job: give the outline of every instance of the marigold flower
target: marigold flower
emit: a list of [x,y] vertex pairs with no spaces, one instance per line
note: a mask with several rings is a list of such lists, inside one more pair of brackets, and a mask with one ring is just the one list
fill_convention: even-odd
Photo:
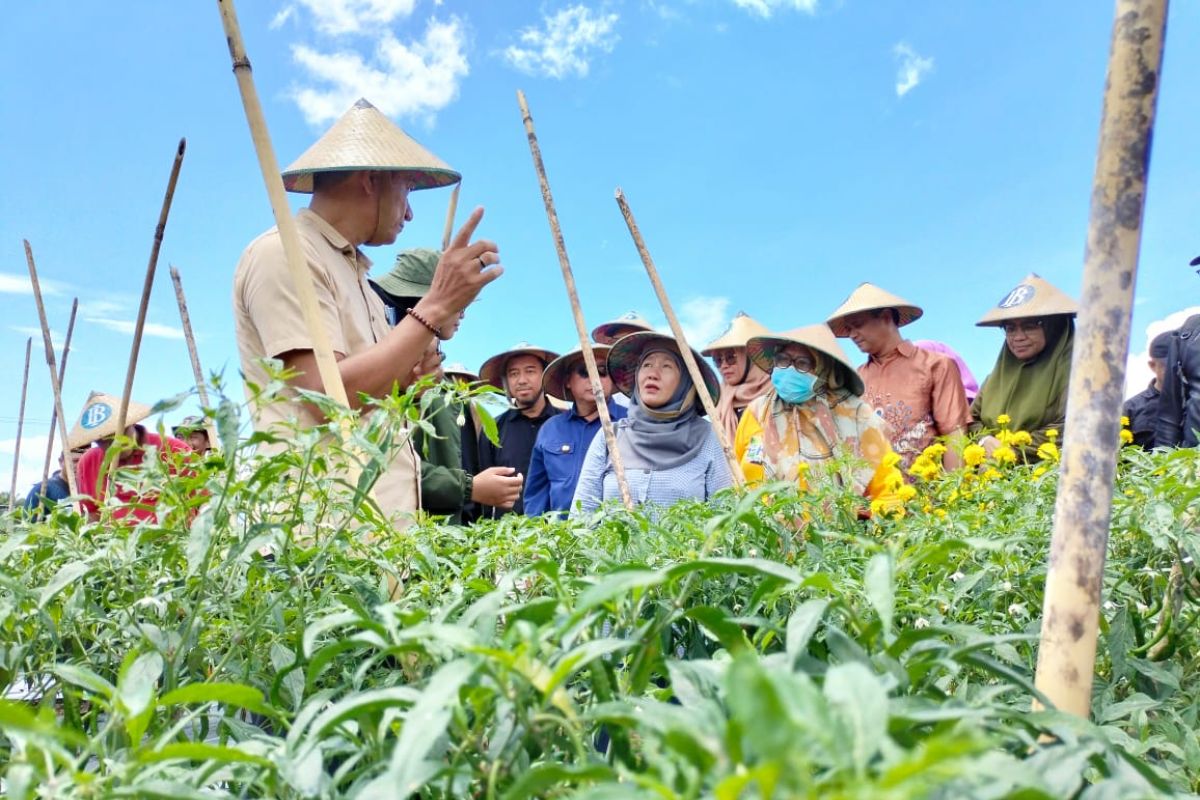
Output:
[[896,467],[901,462],[901,457],[893,451],[891,451],[886,454],[882,460],[882,467],[888,469]]
[[941,470],[940,464],[930,458],[924,453],[917,458],[909,469],[908,473],[923,480],[928,481],[932,480],[937,477]]
[[1121,426],[1124,428],[1128,428],[1131,424],[1129,416],[1122,415],[1120,419]]
[[933,443],[925,448],[922,452],[920,457],[927,458],[934,461],[940,460],[947,451],[946,445],[939,443]]
[[1127,428],[1123,428],[1120,432],[1120,440],[1121,444],[1126,445],[1131,444],[1134,440],[1132,432]]
[[1019,430],[1012,434],[1009,443],[1017,447],[1024,447],[1032,445],[1032,437],[1030,433],[1023,430]]
[[987,453],[983,446],[974,443],[966,446],[963,452],[963,459],[965,464],[972,467],[978,466],[985,460]]
[[997,463],[1004,464],[1012,464],[1016,462],[1017,458],[1015,451],[1007,445],[1001,445],[993,450],[992,457]]
[[1039,478],[1046,474],[1049,470],[1044,466],[1039,466],[1033,471],[1032,476],[1035,479]]
[[980,477],[984,480],[994,480],[1002,478],[1002,474],[993,467],[989,467]]
[[1039,446],[1037,452],[1038,458],[1044,461],[1058,462],[1060,458],[1060,452],[1056,445],[1052,440]]
[[1059,430],[1051,428],[1046,430],[1045,435],[1048,440],[1052,442],[1056,441],[1059,435]]
[[904,484],[898,488],[896,493],[898,498],[903,502],[910,500],[917,495],[917,490],[912,485]]
[[1011,417],[1007,414],[1001,414],[996,418],[997,425],[1002,426],[1006,426],[1011,423]]

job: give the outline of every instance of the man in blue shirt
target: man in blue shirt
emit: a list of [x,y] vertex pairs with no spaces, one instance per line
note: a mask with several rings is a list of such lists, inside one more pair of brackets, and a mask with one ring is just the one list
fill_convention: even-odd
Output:
[[[577,349],[551,362],[543,376],[543,389],[551,397],[572,403],[572,407],[547,421],[538,433],[526,478],[524,494],[524,513],[533,517],[554,510],[565,516],[570,507],[586,451],[601,427],[597,405],[587,373],[582,353]],[[594,351],[609,414],[613,421],[627,417],[627,409],[611,400],[615,385],[607,374],[606,358],[610,348],[606,345],[594,345]]]

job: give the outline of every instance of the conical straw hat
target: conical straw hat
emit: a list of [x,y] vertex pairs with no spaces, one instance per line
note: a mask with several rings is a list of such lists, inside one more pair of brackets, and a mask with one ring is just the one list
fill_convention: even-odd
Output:
[[455,362],[443,367],[443,374],[448,378],[454,378],[459,379],[467,383],[479,382],[479,376],[468,369],[465,365],[460,362]]
[[[582,348],[576,348],[554,360],[546,369],[543,375],[543,389],[552,398],[566,402],[571,402],[567,396],[566,387],[569,369],[584,363]],[[592,347],[598,367],[606,367],[606,359],[611,348],[607,345],[596,344]]]
[[364,170],[405,172],[411,174],[414,190],[445,186],[457,183],[462,176],[419,144],[365,99],[361,99],[329,129],[329,130],[282,173],[285,188],[292,192],[309,193],[313,191],[312,173]]
[[599,344],[612,345],[618,339],[631,333],[642,331],[653,331],[653,326],[646,320],[634,311],[630,311],[615,319],[602,323],[592,331],[592,339]]
[[977,322],[977,326],[999,326],[1008,320],[1059,315],[1076,315],[1079,308],[1074,300],[1035,273],[1030,273],[1015,287],[1004,296],[994,308],[989,311]]
[[531,355],[540,360],[546,365],[558,358],[559,354],[530,344],[526,342],[521,342],[512,348],[495,355],[488,359],[481,367],[479,373],[480,379],[484,384],[500,388],[505,388],[504,380],[507,362],[512,358],[519,355]]
[[924,314],[921,308],[898,296],[869,283],[862,283],[828,319],[827,323],[837,337],[847,337],[850,333],[841,322],[843,318],[859,312],[890,308],[895,308],[899,316],[898,326],[904,326],[920,318]]
[[703,356],[711,356],[715,350],[744,347],[751,337],[769,335],[770,330],[740,310],[733,319],[728,329],[718,338],[706,346],[701,352]]
[[750,359],[763,370],[769,373],[774,369],[774,352],[790,343],[801,344],[830,358],[845,367],[850,388],[857,396],[864,392],[864,385],[854,366],[841,347],[828,324],[818,324],[753,338],[747,343],[747,352]]
[[[121,399],[95,391],[91,392],[75,425],[68,437],[68,445],[71,450],[86,446],[100,439],[117,435],[117,417]],[[150,416],[152,410],[149,406],[130,400],[127,410],[126,425],[132,425],[140,422]]]
[[[608,371],[614,382],[616,389],[625,395],[632,396],[635,383],[637,370],[643,355],[652,345],[664,346],[680,354],[679,345],[672,335],[649,331],[639,331],[623,337],[614,344],[609,352],[607,360]],[[715,371],[693,348],[692,353],[704,379],[706,388],[714,404],[718,401],[720,393],[719,383]],[[697,412],[702,416],[706,414],[702,404],[697,407]]]

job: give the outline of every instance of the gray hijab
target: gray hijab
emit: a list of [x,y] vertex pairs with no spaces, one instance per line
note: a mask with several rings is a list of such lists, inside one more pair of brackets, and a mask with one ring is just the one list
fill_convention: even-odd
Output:
[[680,383],[669,402],[660,408],[648,408],[641,403],[636,380],[633,387],[628,417],[620,423],[617,429],[617,440],[623,466],[627,469],[666,470],[685,464],[696,458],[711,430],[711,425],[698,414],[696,389],[678,354],[666,349],[654,348],[642,353],[639,364],[652,353],[665,353],[673,358],[680,372]]

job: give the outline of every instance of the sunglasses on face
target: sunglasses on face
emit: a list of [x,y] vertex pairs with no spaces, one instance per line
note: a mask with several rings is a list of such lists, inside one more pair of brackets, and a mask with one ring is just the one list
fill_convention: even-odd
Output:
[[[575,375],[582,378],[588,378],[588,372],[585,365],[580,365],[573,370]],[[597,371],[600,378],[604,378],[607,377],[608,373],[606,365],[597,364]]]
[[717,353],[712,356],[712,359],[716,367],[721,367],[724,363],[732,366],[738,364],[738,353],[732,351],[722,353]]
[[1006,336],[1013,336],[1019,333],[1027,335],[1035,332],[1043,327],[1042,320],[1027,320],[1029,321],[1010,322],[1002,324],[1002,328]]

